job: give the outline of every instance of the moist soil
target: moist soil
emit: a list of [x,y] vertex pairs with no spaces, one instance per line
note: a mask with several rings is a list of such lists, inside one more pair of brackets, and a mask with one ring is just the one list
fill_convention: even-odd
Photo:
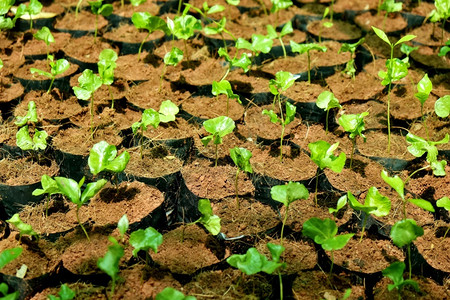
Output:
[[[253,33],[267,34],[266,25],[279,26],[291,19],[295,32],[282,38],[288,57],[283,57],[280,42],[275,38],[271,52],[258,54],[237,47],[229,35],[223,34],[230,55],[248,53],[254,62],[247,73],[236,67],[231,68],[217,50],[225,44],[221,36],[198,32],[189,40],[174,40],[157,30],[147,38],[147,31],[136,29],[131,22],[132,12],[144,10],[164,18],[175,18],[177,1],[150,1],[138,7],[113,1],[114,15],[98,18],[98,36],[94,43],[95,20],[84,2],[76,21],[74,11],[75,1],[61,1],[64,11],[58,15],[51,29],[56,41],[49,49],[56,59],[67,58],[72,67],[57,78],[59,84],[48,92],[39,82],[47,78],[31,74],[30,67],[47,70],[45,42],[34,40],[32,33],[13,30],[0,32],[0,113],[0,192],[20,190],[20,201],[15,204],[10,195],[0,194],[0,251],[20,246],[24,250],[20,256],[1,270],[1,280],[20,293],[19,299],[42,299],[58,293],[60,284],[65,283],[76,292],[76,299],[151,299],[168,286],[201,299],[280,299],[279,273],[246,275],[228,265],[226,259],[233,254],[244,254],[251,246],[271,260],[268,242],[286,247],[280,258],[287,264],[280,272],[285,299],[342,299],[347,289],[351,289],[350,299],[392,299],[398,297],[396,289],[389,291],[390,280],[382,276],[382,270],[395,261],[409,262],[407,247],[396,247],[389,236],[391,227],[403,217],[404,201],[380,176],[383,169],[405,181],[405,199],[426,199],[436,212],[428,212],[408,202],[405,207],[407,216],[425,230],[412,244],[412,278],[419,283],[420,293],[406,286],[400,293],[404,299],[450,299],[449,233],[450,221],[448,210],[436,206],[436,201],[450,195],[449,166],[444,167],[447,176],[434,176],[429,168],[413,174],[416,169],[427,167],[426,156],[416,157],[409,153],[405,136],[409,132],[432,141],[444,139],[450,128],[449,118],[439,118],[433,111],[436,100],[449,94],[449,56],[436,56],[450,34],[437,23],[434,32],[432,23],[414,24],[406,20],[407,14],[422,19],[435,7],[431,3],[412,1],[403,2],[404,13],[376,16],[377,1],[335,1],[334,27],[323,28],[323,12],[332,1],[301,0],[285,11],[270,14],[271,2],[244,0],[237,6],[211,15],[215,18],[227,17],[226,27],[234,36],[250,40]],[[32,191],[39,186],[43,174],[86,179],[84,185],[104,177],[108,182],[99,193],[79,208],[62,195],[32,199]],[[371,31],[371,26],[385,28],[392,43],[409,33],[418,37],[408,45],[420,47],[409,56],[409,75],[394,83],[390,97],[377,72],[385,70],[391,49]],[[112,87],[104,85],[94,93],[91,118],[91,102],[77,99],[72,91],[84,69],[91,68],[96,73],[99,53],[108,47],[118,54]],[[129,152],[130,160],[124,172],[116,176],[103,172],[96,176],[91,175],[87,162],[91,147],[102,139],[117,147],[118,153]],[[330,252],[302,234],[303,224],[312,217],[333,219],[338,227],[338,234],[355,234],[344,248]],[[25,116],[30,101],[36,102],[38,123],[27,122],[32,137],[36,127],[49,133],[47,151],[22,151],[16,146],[14,116]],[[372,186],[391,200],[391,212],[385,217],[368,216],[347,206],[332,215],[330,211],[350,191],[361,204]],[[326,168],[321,171],[311,159],[308,144],[320,140],[337,145],[334,155],[344,152],[347,158],[343,171],[338,173]],[[170,100],[180,108],[175,120],[133,134],[131,126],[141,120],[143,110],[151,108],[158,111],[164,100]],[[112,298],[110,277],[97,267],[97,260],[105,255],[112,244],[112,237],[126,249],[119,263],[119,277]],[[131,231],[153,227],[163,235],[163,242],[156,251],[133,253],[129,241]],[[202,127],[203,121],[226,114],[236,123],[233,132],[222,137],[222,143],[204,145],[201,139],[211,134]],[[301,182],[309,190],[309,197],[291,203],[288,208],[271,198],[271,188],[290,181]],[[337,121],[341,115],[366,112],[364,136],[352,140]],[[212,213],[221,218],[221,232],[214,236],[199,222],[198,199],[210,199]],[[281,126],[261,113],[271,109],[279,116],[286,100],[296,106],[295,118],[285,129],[281,148]],[[308,54],[292,53],[289,40],[299,43],[317,42],[320,34],[327,52],[311,50],[311,82],[307,82]],[[280,70],[298,75],[294,84],[282,92],[279,104],[268,86]],[[243,147],[251,151],[251,172],[239,171],[229,154],[233,147]],[[212,94],[212,83],[225,75],[241,102]],[[326,131],[326,112],[314,104],[322,91],[332,91],[342,106],[329,111]],[[417,83],[426,72],[433,83],[433,90],[422,108],[415,96]],[[18,229],[6,221],[16,209],[23,221],[31,226],[41,237],[20,236]],[[164,66],[164,57],[174,45],[184,52],[184,59],[175,66]],[[353,55],[338,52],[344,42],[353,42],[361,37],[366,39]],[[122,238],[116,224],[125,213],[131,227]],[[449,161],[450,144],[438,145],[437,159]],[[341,72],[350,58],[354,58],[357,72],[354,77]],[[391,149],[387,151],[387,104],[390,99]],[[28,266],[24,277],[19,279],[15,273],[23,265]],[[145,36],[147,40],[140,55],[136,52]],[[405,58],[397,46],[393,57]],[[204,1],[189,1],[200,8]],[[78,223],[84,224],[89,240]],[[281,235],[283,219],[286,223]]]

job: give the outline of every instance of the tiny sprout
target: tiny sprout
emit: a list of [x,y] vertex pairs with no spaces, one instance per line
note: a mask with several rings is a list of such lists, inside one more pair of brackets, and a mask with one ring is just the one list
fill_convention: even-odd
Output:
[[318,97],[316,101],[316,105],[320,108],[326,111],[326,133],[328,133],[328,127],[329,111],[333,108],[340,108],[342,107],[339,102],[339,100],[335,97],[333,93],[329,91],[323,91]]
[[161,91],[163,79],[166,71],[167,66],[177,66],[183,59],[183,51],[176,47],[172,47],[171,51],[166,53],[163,60],[164,62],[162,73],[161,72],[159,87],[158,92],[160,92]]
[[48,55],[47,57],[47,61],[50,67],[50,72],[48,72],[35,68],[30,68],[30,72],[33,74],[36,73],[42,76],[44,76],[50,78],[51,80],[47,93],[49,93],[57,76],[65,72],[69,69],[70,65],[70,63],[65,59],[58,59],[55,63],[53,55]]
[[50,43],[54,43],[55,41],[53,36],[51,33],[49,28],[45,26],[32,35],[38,40],[44,41],[46,45],[47,59],[47,63],[50,67],[49,62],[49,47]]
[[[26,14],[30,15],[29,16],[30,22],[30,31],[32,30],[33,24],[33,20],[32,16],[34,15],[38,15],[41,11],[43,7],[43,5],[37,0],[30,0],[29,5],[27,6],[23,3],[21,3],[18,7],[16,11],[16,16],[18,16],[17,18]],[[15,20],[13,22],[15,25]],[[17,17],[13,18],[16,19],[16,18]]]
[[139,251],[144,251],[146,255],[146,264],[149,266],[152,260],[149,254],[149,249],[152,249],[156,254],[159,247],[163,241],[163,237],[157,230],[152,227],[149,227],[145,229],[140,229],[135,231],[130,234],[129,243],[134,248],[132,252],[133,256],[137,257]]
[[384,17],[382,26],[384,30],[386,20],[389,13],[398,12],[402,10],[402,7],[403,3],[399,2],[395,2],[395,0],[384,0],[384,1],[378,8],[378,15],[381,9],[382,10],[386,12],[384,16]]
[[[444,197],[436,201],[436,206],[439,207],[443,208],[448,211],[450,211],[450,198],[448,197]],[[447,235],[450,230],[450,228],[449,226],[443,236],[442,240],[444,240],[445,239]]]
[[50,300],[71,300],[75,298],[76,294],[74,291],[69,288],[67,284],[62,284],[58,293],[58,296],[50,295],[48,295],[49,299]]
[[47,196],[45,208],[45,215],[47,218],[48,214],[48,206],[51,196],[51,195],[59,193],[59,190],[55,180],[54,180],[49,176],[45,174],[41,176],[41,183],[42,189],[35,189],[32,193],[33,196],[38,196],[43,194],[47,194]]
[[232,68],[237,67],[242,68],[245,74],[246,73],[250,70],[252,62],[249,57],[249,54],[245,53],[242,53],[241,58],[233,57],[232,59],[227,52],[226,49],[221,47],[220,49],[219,47],[218,53],[220,57],[224,57],[227,63],[228,63],[228,67],[225,74],[223,76],[221,80],[225,80],[225,79],[229,73]]
[[223,94],[227,95],[226,112],[226,116],[228,116],[229,110],[229,99],[235,99],[238,103],[242,104],[241,99],[240,101],[239,95],[233,93],[231,85],[229,81],[225,80],[221,80],[220,82],[214,81],[213,80],[212,87],[212,94],[218,97],[218,95]]
[[356,142],[356,137],[359,136],[363,138],[366,142],[366,138],[362,132],[365,128],[364,119],[370,113],[364,112],[360,114],[354,114],[342,115],[338,120],[339,124],[342,126],[345,131],[350,133],[349,136],[352,140],[352,146],[349,169],[353,168],[352,167],[353,156],[354,154]]
[[267,25],[268,38],[269,37],[273,39],[278,39],[282,48],[284,58],[288,57],[287,56],[286,51],[284,44],[282,40],[283,37],[293,32],[293,30],[292,21],[288,21],[282,28],[280,32],[278,33],[272,25]]
[[33,123],[37,123],[38,122],[36,105],[34,101],[30,101],[28,104],[28,109],[26,114],[24,117],[18,116],[16,118],[15,125],[21,127],[25,125],[29,122]]
[[356,71],[355,61],[353,57],[355,53],[358,46],[362,44],[365,40],[365,38],[362,38],[355,43],[351,44],[347,43],[343,43],[341,47],[338,52],[338,54],[339,54],[343,52],[349,52],[349,60],[346,64],[345,68],[342,72],[352,77],[353,81],[355,79],[355,75]]
[[400,293],[403,288],[407,285],[411,285],[416,291],[419,291],[419,287],[416,281],[409,279],[405,280],[403,277],[403,273],[406,267],[404,262],[400,262],[398,261],[393,263],[382,271],[383,276],[388,278],[392,280],[394,284],[389,284],[387,289],[391,292],[394,288],[398,290],[399,298],[400,300],[401,298]]
[[30,235],[28,236],[39,238],[39,237],[38,233],[33,230],[32,226],[23,222],[20,218],[19,214],[17,213],[16,213],[9,219],[5,221],[15,226],[19,231],[19,242],[21,241],[21,237],[24,235]]
[[137,12],[133,14],[131,19],[135,27],[139,29],[144,29],[148,31],[147,35],[142,41],[139,48],[138,53],[138,60],[141,61],[141,54],[142,48],[145,42],[150,35],[152,33],[157,30],[161,30],[165,33],[169,33],[166,22],[162,19],[160,17],[154,16],[147,12]]
[[316,50],[320,51],[325,52],[327,51],[327,47],[319,45],[314,43],[306,44],[299,44],[291,40],[290,43],[291,48],[292,52],[297,52],[301,54],[302,54],[306,52],[307,53],[308,69],[308,83],[311,83],[311,66],[310,51],[312,50]]
[[235,147],[235,148],[230,149],[230,155],[237,168],[235,179],[235,192],[237,208],[239,209],[240,205],[239,203],[238,190],[238,183],[239,173],[241,170],[245,172],[252,173],[254,172],[250,163],[250,159],[252,156],[252,152],[244,148],[239,147]]
[[198,223],[202,224],[213,236],[217,235],[220,233],[221,225],[220,223],[221,221],[220,217],[214,214],[212,210],[210,200],[206,199],[199,199],[198,204],[198,209],[201,214],[201,217],[197,220],[193,222],[188,224],[188,225],[192,225]]
[[112,93],[111,86],[114,81],[114,71],[117,66],[116,61],[118,57],[117,53],[111,49],[105,49],[99,54],[98,69],[99,75],[101,79],[103,84],[108,86],[109,91],[112,103],[111,105],[111,109],[115,108],[114,107],[114,98]]
[[224,116],[220,116],[215,118],[207,120],[203,123],[203,126],[207,132],[211,133],[211,135],[202,138],[201,140],[205,148],[212,140],[215,147],[215,166],[217,166],[218,158],[218,145],[222,143],[222,138],[233,131],[235,127],[235,122],[231,118]]
[[112,281],[111,288],[111,293],[110,295],[111,299],[114,294],[116,279],[117,281],[119,270],[119,263],[124,254],[124,250],[122,246],[118,244],[118,243],[114,238],[110,237],[109,240],[114,244],[109,246],[108,245],[108,250],[105,255],[105,256],[98,259],[97,264],[98,268],[105,272],[106,274],[110,276]]
[[95,16],[95,26],[94,39],[94,43],[96,43],[97,34],[98,30],[98,16],[101,15],[105,17],[106,17],[112,14],[113,10],[113,8],[112,4],[102,4],[103,0],[98,0],[96,1],[88,1],[89,5],[91,6],[91,10],[92,12]]
[[410,153],[416,157],[420,157],[427,153],[426,160],[430,165],[420,169],[419,170],[425,169],[431,167],[435,176],[446,176],[445,167],[447,163],[445,160],[439,161],[437,160],[438,150],[436,145],[443,144],[447,144],[449,141],[449,135],[447,134],[442,140],[435,142],[426,140],[411,133],[406,134],[406,141],[410,144],[407,149]]

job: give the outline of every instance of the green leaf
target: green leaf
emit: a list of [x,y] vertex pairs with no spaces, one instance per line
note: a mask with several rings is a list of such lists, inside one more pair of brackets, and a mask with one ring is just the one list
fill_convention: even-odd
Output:
[[67,284],[62,284],[58,293],[58,296],[59,294],[61,300],[70,300],[74,298],[76,294],[75,293],[75,292],[70,289]]
[[322,220],[314,217],[304,222],[303,227],[302,234],[314,240],[314,242],[321,245],[322,244],[329,239],[333,237],[337,234],[338,229],[335,222],[328,218]]
[[282,37],[293,32],[293,30],[292,21],[289,20],[282,28],[281,32],[280,33],[280,37]]
[[246,254],[241,255],[237,254],[232,255],[226,259],[227,263],[233,267],[237,268],[243,272],[248,275],[252,275],[260,272],[264,272],[268,274],[271,274],[277,269],[284,266],[284,264],[270,261],[263,255],[258,252],[257,249],[253,247],[247,250]]
[[357,47],[362,44],[365,40],[365,38],[361,38],[355,43],[349,44],[351,43],[342,43],[341,47],[338,52],[338,54],[342,53],[343,52],[349,52],[353,53],[355,52]]
[[289,0],[271,0],[272,4],[271,13],[275,13],[283,9],[287,9],[289,7],[293,5],[293,2]]
[[22,253],[23,249],[20,247],[16,247],[14,248],[6,249],[1,252],[0,253],[0,270],[2,269],[9,263],[15,259]]
[[339,100],[335,97],[333,93],[329,91],[323,91],[318,97],[316,101],[316,105],[320,108],[326,111],[331,109],[334,108],[340,108],[342,107],[339,102]]
[[272,94],[277,95],[279,94],[279,90],[285,91],[294,84],[295,80],[295,77],[290,72],[280,71],[278,72],[277,72],[275,76],[275,80],[270,80],[269,83],[269,87],[272,93]]
[[395,46],[402,43],[409,41],[417,37],[414,35],[407,35],[403,37],[393,45]]
[[179,111],[179,110],[178,106],[173,103],[173,102],[169,100],[164,100],[161,104],[159,111],[159,118],[160,122],[167,123],[173,121],[175,121],[176,117],[176,115]]
[[212,14],[224,11],[225,9],[225,7],[221,5],[214,5],[208,9],[207,14]]
[[38,122],[37,115],[36,105],[34,101],[30,101],[28,104],[28,108],[27,113],[24,117],[19,117],[21,116],[16,117],[16,121],[15,124],[20,127],[23,126],[29,122],[35,123]]
[[280,262],[282,253],[283,253],[285,249],[286,248],[281,245],[274,244],[269,242],[267,245],[266,245],[270,252],[272,257],[272,260],[276,262]]
[[239,5],[240,1],[241,0],[226,0],[227,3],[231,5],[235,6]]
[[365,137],[362,133],[365,129],[364,117],[365,117],[370,114],[368,112],[364,112],[360,114],[345,114],[339,117],[338,121],[345,131],[350,133],[349,136],[352,140],[353,139],[357,136],[358,136],[362,137],[365,141]]
[[197,299],[193,296],[186,296],[181,292],[171,287],[166,287],[166,288],[156,295],[156,300],[194,300]]
[[100,14],[105,17],[110,16],[112,14],[113,10],[113,6],[110,4],[104,4],[106,5],[102,5],[102,6],[99,10],[99,14]]
[[54,38],[49,28],[45,26],[44,26],[34,34],[32,35],[38,40],[44,41],[48,46],[51,43],[55,42]]
[[246,40],[242,38],[238,38],[236,42],[235,47],[238,49],[246,49],[251,51],[254,52],[254,50],[251,43]]
[[450,95],[445,95],[437,100],[435,103],[435,111],[438,116],[442,118],[445,118],[449,116],[450,112]]
[[186,40],[193,36],[195,33],[195,31],[198,31],[202,29],[201,22],[193,16],[184,14],[181,16],[176,16],[173,21],[173,26],[172,28],[168,27],[171,29],[173,35],[175,35],[178,39],[182,39]]
[[343,248],[354,235],[355,234],[352,233],[348,234],[338,235],[326,240],[321,245],[323,249],[328,251],[339,250]]
[[285,126],[289,124],[294,120],[296,111],[296,106],[287,101],[286,100],[286,105],[285,103],[286,109],[286,115],[284,120],[284,124]]
[[401,44],[401,45],[400,49],[402,53],[406,54],[408,56],[414,51],[418,50],[420,48],[418,47],[412,47],[406,44]]
[[429,95],[432,89],[432,83],[428,76],[428,74],[425,74],[423,78],[421,79],[417,85],[418,94],[417,92],[415,95],[415,96],[420,102],[422,106],[423,106]]
[[85,203],[89,200],[100,191],[107,182],[107,180],[103,179],[98,180],[98,181],[87,184],[85,189],[81,195],[80,204],[81,205]]
[[337,157],[333,155],[334,150],[338,147],[339,143],[334,143],[336,144],[331,145],[327,142],[322,140],[313,143],[309,143],[308,146],[311,152],[311,160],[318,165],[320,169],[329,168],[334,172],[340,173],[345,165],[346,157],[345,153],[343,152]]
[[289,182],[288,184],[282,185],[273,186],[271,189],[271,196],[273,200],[283,203],[287,207],[293,202],[300,199],[308,199],[309,195],[308,191],[304,185],[297,182]]
[[36,73],[42,76],[49,77],[47,78],[52,78],[52,74],[48,72],[35,68],[30,68],[30,70],[31,74],[35,74]]
[[12,6],[14,5],[15,1],[16,0],[5,0],[0,2],[0,15],[6,15]]
[[381,173],[381,176],[384,181],[396,191],[403,200],[405,199],[404,196],[404,183],[401,178],[400,178],[396,175],[393,177],[389,177],[388,174],[384,169]]
[[332,208],[329,208],[329,213],[334,214],[332,213],[336,213],[341,209],[347,204],[347,195],[343,195],[338,199],[336,209]]
[[142,119],[140,122],[136,122],[132,124],[132,128],[133,134],[136,134],[137,130],[141,129],[143,130],[147,130],[148,125],[152,125],[156,130],[160,122],[160,114],[156,111],[155,110],[150,108],[145,110],[144,111],[142,115]]
[[382,271],[383,276],[388,278],[392,280],[394,283],[394,285],[389,285],[389,291],[390,291],[394,288],[398,288],[404,280],[403,275],[405,268],[406,267],[404,262],[403,262],[398,261],[393,263]]
[[326,46],[322,46],[314,43],[304,44],[299,44],[291,40],[290,43],[291,49],[293,53],[297,52],[301,54],[308,52],[312,50],[316,50],[324,52],[328,51]]
[[83,205],[80,201],[81,195],[81,190],[77,182],[74,180],[70,178],[60,177],[55,177],[55,180],[57,184],[59,191],[64,195],[69,198],[70,201],[79,206]]
[[108,250],[105,255],[104,257],[99,258],[97,262],[97,266],[108,275],[115,281],[119,272],[119,263],[124,254],[124,250],[122,246],[116,243],[115,244],[108,246]]
[[221,218],[215,215],[214,216],[211,206],[210,201],[207,199],[199,199],[198,205],[198,209],[202,215],[197,221],[198,222],[205,226],[205,227],[212,235],[216,235],[220,233],[221,226],[220,224]]
[[443,161],[432,161],[431,164],[430,164],[433,171],[433,175],[438,176],[446,176],[445,167],[447,163],[445,160],[441,160]]
[[435,212],[435,211],[432,205],[429,201],[422,199],[409,199],[408,201],[421,208],[427,211],[431,212]]
[[160,30],[168,34],[169,32],[166,22],[162,19],[160,17],[154,16],[147,12],[134,12],[131,19],[135,27],[139,29],[145,29],[151,33],[155,31]]
[[25,151],[33,149],[34,144],[33,141],[28,132],[28,125],[25,126],[21,128],[20,128],[16,134],[16,143],[19,148]]
[[43,5],[37,0],[31,0],[26,11],[31,15],[36,15],[40,13],[43,7]]
[[93,175],[96,175],[102,171],[108,171],[116,173],[122,172],[125,168],[130,158],[129,153],[125,150],[121,155],[117,156],[116,146],[110,145],[105,141],[100,141],[91,148],[90,153],[88,159],[88,163],[90,170]]
[[436,206],[438,207],[442,207],[448,211],[450,211],[450,198],[448,197],[444,197],[436,201]]
[[387,85],[392,82],[397,81],[407,76],[408,72],[408,68],[409,64],[397,58],[393,58],[395,59],[388,59],[386,62],[387,72],[381,71],[378,73],[379,77],[383,79],[382,82],[383,85]]
[[94,92],[102,85],[102,80],[99,75],[94,74],[92,70],[88,69],[85,69],[82,74],[78,79],[79,85],[81,86],[77,87],[77,86],[73,87],[74,92],[77,98],[80,99],[85,100],[89,100]]
[[35,133],[33,137],[33,145],[32,149],[35,151],[39,150],[45,150],[47,146],[47,144],[46,140],[48,136],[47,132],[43,130],[41,131],[35,129]]
[[252,51],[259,53],[257,52],[268,53],[271,49],[273,44],[273,40],[263,35],[259,34],[253,34],[252,37]]
[[279,119],[276,113],[272,110],[268,111],[269,110],[265,109],[262,111],[262,115],[266,115],[270,117],[270,121],[275,124],[280,123],[281,123],[281,119]]
[[147,251],[151,248],[156,254],[159,247],[163,241],[163,237],[157,230],[152,227],[149,227],[145,229],[140,229],[131,233],[129,240],[130,245],[135,249],[131,253],[136,257],[138,252],[142,250]]
[[54,180],[49,176],[45,174],[41,176],[41,183],[42,189],[35,189],[32,193],[33,196],[38,196],[44,194],[55,194],[59,192],[59,190],[55,180]]
[[388,215],[391,208],[391,202],[388,197],[381,195],[376,187],[371,187],[368,191],[365,200],[365,205],[369,206],[376,207],[376,209],[370,212],[372,214],[378,217],[382,217]]
[[0,15],[0,29],[3,30],[8,30],[13,28],[14,27],[14,23],[12,19],[11,21],[11,18],[5,18],[5,17]]
[[237,147],[230,149],[230,156],[237,167],[244,172],[253,173],[253,171],[252,167],[250,163],[250,159],[252,156],[252,152],[244,148],[240,147]]
[[183,57],[183,51],[176,47],[172,47],[171,51],[165,54],[164,59],[164,64],[172,66],[177,66],[180,61],[182,61]]
[[125,234],[129,227],[129,221],[126,214],[121,217],[121,218],[118,222],[118,227],[117,225],[120,235],[123,237]]
[[380,29],[376,28],[377,27],[372,26],[372,28],[377,36],[384,41],[389,45],[392,46],[392,44],[389,40],[385,32]]
[[424,234],[424,230],[419,226],[417,226],[415,221],[411,219],[407,219],[396,222],[391,229],[390,236],[393,242],[396,246],[401,247],[411,243],[413,241],[418,237],[422,236]]
[[238,95],[233,93],[231,85],[228,80],[222,80],[219,82],[213,81],[212,86],[212,94],[218,96],[216,95],[225,94],[229,98],[237,99],[237,100],[240,104],[240,100]]
[[386,12],[390,13],[394,12],[398,12],[402,10],[402,4],[404,4],[400,2],[396,3],[395,0],[384,0],[384,1],[380,7],[380,10],[386,11]]
[[278,38],[278,34],[276,32],[275,28],[271,25],[267,25],[266,27],[267,29],[267,33],[268,31],[267,37],[273,39]]
[[33,230],[32,226],[23,222],[20,218],[19,214],[17,213],[16,213],[9,219],[5,221],[9,223],[10,223],[16,227],[19,231],[21,236],[22,235],[27,235],[34,236],[38,236],[38,234]]
[[369,214],[373,211],[377,209],[377,207],[375,206],[371,206],[367,204],[363,204],[359,203],[355,197],[354,197],[350,191],[348,191],[347,195],[349,204],[352,209],[357,210],[363,211],[367,214]]
[[51,77],[53,78],[60,74],[61,74],[68,70],[70,66],[70,63],[65,59],[60,59],[55,62],[50,62],[51,70]]
[[240,58],[233,58],[231,61],[231,67],[239,67],[243,69],[244,73],[247,73],[250,69],[251,65],[251,61],[247,53],[243,53]]
[[221,138],[230,133],[234,130],[235,126],[235,122],[230,118],[225,116],[220,116],[215,118],[207,120],[203,123],[203,127],[204,127],[206,131],[212,134],[214,138],[214,144],[220,144],[221,142]]

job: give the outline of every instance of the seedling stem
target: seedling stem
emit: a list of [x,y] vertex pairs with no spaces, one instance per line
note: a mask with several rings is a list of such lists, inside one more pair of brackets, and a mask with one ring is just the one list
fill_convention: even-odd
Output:
[[84,227],[79,218],[79,208],[82,207],[77,205],[76,213],[76,217],[79,224],[82,229],[82,230],[86,236],[88,241],[90,241],[90,239],[87,233],[87,232]]

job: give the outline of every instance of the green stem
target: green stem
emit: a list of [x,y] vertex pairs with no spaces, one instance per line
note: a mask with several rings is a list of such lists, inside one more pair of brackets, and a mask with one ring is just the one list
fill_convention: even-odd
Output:
[[177,12],[177,15],[180,15],[181,9],[181,8],[183,1],[181,0],[179,0]]
[[283,221],[281,230],[280,245],[283,246],[283,240],[284,230],[285,224],[287,220],[289,208],[289,204],[287,207],[286,205],[286,209]]
[[115,288],[115,280],[113,277],[111,287],[111,291],[110,296],[112,300],[114,294]]
[[114,109],[114,99],[111,87],[112,86],[108,85],[108,88],[111,99],[112,100],[111,109]]
[[367,214],[365,214],[362,227],[361,235],[359,243],[362,241],[364,234],[367,221]]
[[79,10],[82,2],[84,0],[79,0],[76,6],[75,13],[75,19],[77,19]]
[[315,193],[314,195],[315,201],[316,208],[318,206],[317,193],[318,188],[318,184],[319,172],[320,168],[318,168],[316,175]]
[[429,168],[430,167],[428,164],[427,166],[420,168],[411,173],[405,180],[404,183],[405,186],[407,183],[412,177],[413,176],[418,172]]
[[428,129],[426,123],[426,119],[423,112],[423,104],[421,104],[421,112],[423,125],[425,129],[426,133],[427,141],[429,141],[429,134]]
[[280,34],[278,38],[279,40],[283,51],[283,55],[285,59],[287,56],[286,50],[283,42],[282,39],[281,35]]
[[377,16],[379,16],[380,12],[381,1],[383,0],[378,0],[377,12]]
[[82,230],[86,236],[88,241],[90,241],[90,239],[87,233],[87,232],[84,227],[79,218],[79,210],[81,206],[77,206],[76,213],[76,217],[79,224]]
[[328,134],[328,124],[329,112],[329,108],[326,113],[326,134]]
[[390,153],[391,134],[390,121],[390,99],[391,85],[391,81],[389,84],[388,91],[388,95],[387,112],[387,116],[388,134],[388,139],[387,152]]
[[97,13],[95,20],[95,24],[94,39],[94,45],[96,42],[98,27],[98,15]]
[[49,192],[48,195],[48,196],[45,207],[45,216],[47,219],[48,215],[48,207],[51,195],[50,194]]
[[224,80],[227,76],[229,73],[231,66],[231,64],[229,68],[228,67],[225,73],[221,79],[220,81]]
[[310,63],[310,55],[309,51],[307,51],[308,67],[308,83],[311,83],[311,77],[310,72],[311,68]]
[[280,292],[280,300],[283,300],[283,285],[282,280],[281,271],[278,271],[279,278]]
[[282,157],[283,151],[282,153],[283,144],[283,140],[285,129],[285,124],[284,119],[283,112],[281,104],[280,95],[278,95],[278,101],[280,112],[280,114],[282,129],[280,141],[280,160],[282,163]]
[[412,276],[412,272],[411,257],[411,246],[409,243],[407,246],[408,257],[409,273],[409,278],[411,281]]
[[143,40],[140,45],[138,52],[138,61],[142,60],[141,59],[141,54],[143,46],[148,37],[149,37],[150,33],[150,31],[145,38]]
[[238,209],[240,208],[240,204],[238,194],[238,181],[239,171],[239,167],[236,172],[235,181],[235,188],[236,204]]
[[47,94],[49,94],[51,90],[53,84],[55,80],[56,76],[53,76],[51,80],[50,86],[49,87],[47,91]]
[[90,113],[90,121],[91,129],[90,127],[91,133],[91,137],[93,140],[93,129],[94,125],[93,121],[94,111],[94,99],[93,94],[91,94],[91,98]]
[[450,228],[449,226],[444,234],[442,241],[443,240],[446,238],[448,231],[449,233]]
[[349,169],[352,169],[352,165],[353,157],[355,149],[356,141],[356,136],[353,140],[352,138],[352,147],[350,161]]
[[30,21],[30,32],[32,29],[33,25],[33,21],[31,13],[29,13]]
[[226,109],[226,115],[228,118],[229,110],[229,98],[227,95]]
[[144,130],[143,132],[143,128],[141,125],[141,132],[139,141],[140,149],[140,157],[142,160],[143,156],[143,134]]
[[217,166],[218,160],[218,144],[215,144],[215,166]]

